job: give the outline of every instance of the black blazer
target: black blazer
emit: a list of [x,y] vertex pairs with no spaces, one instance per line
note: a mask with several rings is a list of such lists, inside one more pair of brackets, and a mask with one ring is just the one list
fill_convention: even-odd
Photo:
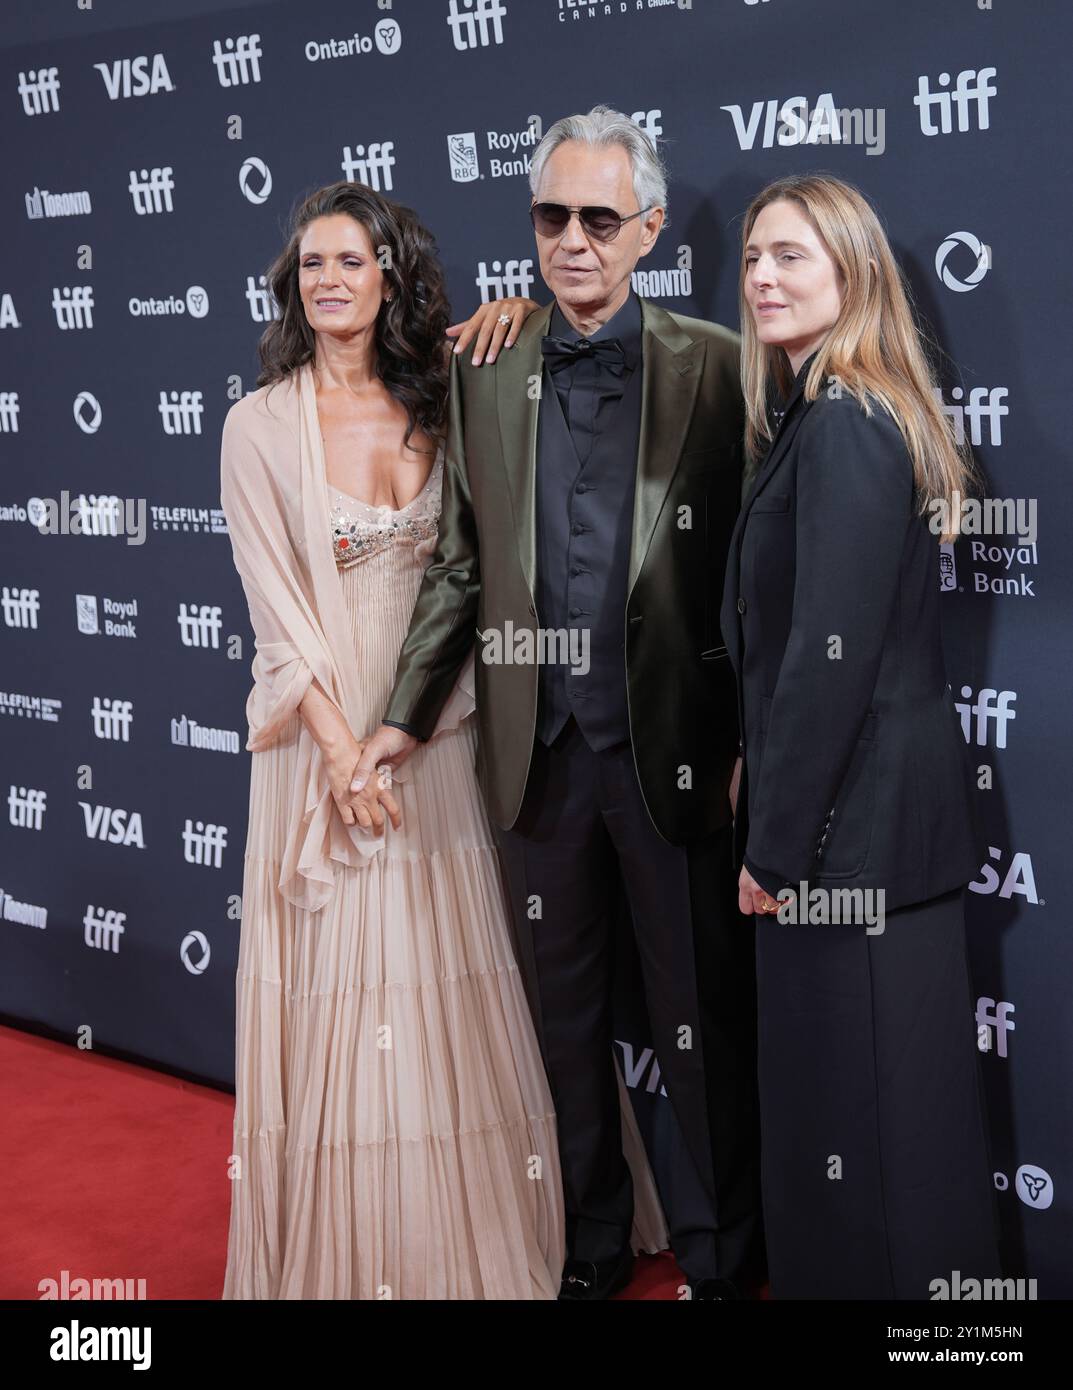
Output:
[[915,510],[911,458],[894,420],[877,404],[870,419],[848,392],[833,400],[825,390],[810,404],[802,396],[811,358],[801,367],[772,445],[754,479],[732,535],[720,622],[737,681],[744,758],[735,835],[738,857],[769,894],[806,880],[811,887],[885,889],[884,910],[928,899],[972,880],[982,860],[972,807],[967,754],[945,673],[941,646],[937,538]]

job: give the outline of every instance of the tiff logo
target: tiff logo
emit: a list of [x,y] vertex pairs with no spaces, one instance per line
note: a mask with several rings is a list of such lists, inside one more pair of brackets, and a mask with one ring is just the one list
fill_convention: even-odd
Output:
[[212,58],[220,85],[225,88],[235,86],[261,82],[261,77],[258,60],[263,54],[259,44],[260,34],[250,34],[226,39],[222,47],[220,40],[214,40]]
[[1001,749],[1006,747],[1006,727],[1008,722],[1016,718],[1016,712],[1010,707],[1017,697],[1016,692],[1008,690],[998,691],[992,688],[982,688],[978,693],[975,703],[969,704],[973,693],[971,686],[965,685],[960,689],[963,700],[954,702],[960,716],[962,730],[967,744],[974,742],[971,731],[971,720],[975,719],[975,743],[979,746],[987,746],[989,725],[993,722],[995,726],[995,747]]
[[222,625],[222,610],[219,606],[188,604],[180,602],[178,618],[182,643],[189,647],[210,648],[219,649],[219,635]]
[[47,793],[42,790],[20,786],[10,785],[8,801],[9,809],[9,821],[12,826],[40,831],[43,824],[43,818],[46,808]]
[[447,23],[451,30],[454,47],[460,52],[504,42],[502,20],[506,13],[506,7],[498,0],[450,0]]
[[[918,76],[918,94],[912,99],[918,108],[922,133],[927,136],[952,133],[952,107],[956,104],[958,116],[957,130],[964,133],[970,129],[969,116],[970,103],[976,102],[978,129],[989,129],[989,98],[997,94],[997,89],[989,80],[997,75],[996,67],[988,67],[980,70],[963,70],[958,74],[954,91],[931,92],[927,75]],[[949,88],[950,73],[941,72],[938,78],[939,88]],[[936,106],[939,113],[939,126],[934,123],[931,113]]]
[[4,623],[7,627],[37,629],[37,616],[40,610],[39,591],[34,589],[4,586],[0,595],[0,610],[3,614]]
[[479,262],[475,283],[481,295],[481,303],[487,303],[495,299],[511,297],[528,297],[528,292],[534,282],[532,259],[512,259],[503,264],[498,260],[491,261],[491,272],[483,260]]
[[1009,407],[1002,403],[1009,393],[1006,387],[971,388],[968,404],[960,404],[964,396],[963,387],[954,387],[950,392],[955,404],[947,405],[943,400],[941,387],[933,387],[933,394],[943,414],[952,419],[956,441],[959,445],[965,442],[965,418],[969,419],[971,444],[978,446],[983,441],[982,422],[986,417],[989,424],[989,443],[996,447],[1002,445],[1001,418],[1009,415]]
[[54,287],[52,301],[58,327],[62,330],[88,328],[93,328],[93,318],[92,314],[94,303],[92,287],[85,285],[77,285],[73,287]]
[[126,742],[130,742],[130,731],[133,715],[133,701],[94,696],[91,714],[93,733],[98,738]]
[[194,823],[187,817],[182,835],[185,862],[207,867],[222,868],[222,851],[226,847],[228,831],[226,826],[198,821]]
[[266,276],[262,274],[255,280],[252,275],[247,275],[245,296],[249,305],[252,321],[265,323],[281,317],[279,305],[267,284]]
[[975,1018],[977,1026],[977,1043],[979,1052],[988,1052],[992,1051],[992,1037],[996,1038],[994,1049],[999,1057],[1007,1059],[1007,1035],[1017,1028],[1011,1017],[1015,1010],[1015,1006],[1007,1001],[997,1001],[990,997],[982,996],[977,999]]
[[654,146],[658,137],[663,134],[663,129],[660,123],[662,116],[662,109],[655,109],[647,111],[641,110],[632,113],[630,119],[643,131],[648,135]]
[[27,73],[20,71],[18,75],[18,89],[22,102],[24,113],[30,116],[59,111],[59,89],[60,85],[57,67],[32,69]]
[[174,187],[173,172],[171,165],[149,169],[130,170],[128,187],[132,197],[135,212],[139,215],[149,215],[173,211],[172,192]]
[[0,396],[0,433],[13,433],[18,432],[19,397],[17,392],[1,391]]
[[345,145],[341,164],[346,180],[364,183],[376,191],[393,190],[391,171],[396,162],[393,155],[394,141],[369,143],[368,147],[355,144],[353,154],[349,145]]
[[174,436],[179,435],[201,434],[201,417],[204,410],[201,391],[171,391],[161,390],[159,394],[159,403],[158,408],[165,434]]
[[89,947],[118,953],[120,940],[125,930],[126,913],[119,913],[111,909],[97,908],[89,903],[83,920],[84,928],[84,943]]

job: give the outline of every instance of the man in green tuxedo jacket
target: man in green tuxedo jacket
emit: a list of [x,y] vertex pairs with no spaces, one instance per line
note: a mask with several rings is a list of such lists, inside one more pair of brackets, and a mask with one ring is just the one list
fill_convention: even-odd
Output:
[[528,317],[514,345],[490,369],[452,358],[448,433],[437,550],[424,577],[383,723],[365,747],[358,772],[398,763],[431,732],[475,641],[479,774],[508,879],[519,956],[556,1105],[567,1214],[566,1298],[603,1299],[628,1281],[633,1187],[622,1153],[610,996],[614,904],[625,894],[639,951],[653,1043],[691,1171],[665,1195],[673,1248],[695,1298],[733,1297],[760,1266],[755,1077],[755,992],[752,929],[737,912],[729,793],[738,745],[736,692],[718,622],[728,545],[740,501],[744,417],[736,332],[669,312],[633,293],[629,275],[656,242],[667,206],[664,172],[651,140],[624,115],[599,107],[552,125],[532,158],[533,220],[542,274],[556,300]]

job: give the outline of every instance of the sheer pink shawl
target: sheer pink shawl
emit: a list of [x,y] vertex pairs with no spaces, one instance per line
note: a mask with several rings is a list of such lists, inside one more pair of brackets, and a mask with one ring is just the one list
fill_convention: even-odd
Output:
[[[311,366],[307,364],[277,385],[256,390],[233,405],[224,422],[221,449],[221,504],[228,523],[235,565],[242,581],[254,633],[253,686],[245,706],[250,731],[246,747],[256,755],[276,756],[281,737],[297,738],[297,763],[285,814],[286,840],[278,886],[283,897],[297,907],[315,912],[327,903],[334,889],[335,864],[361,867],[383,848],[391,825],[380,835],[345,825],[335,805],[321,751],[297,710],[314,678],[343,714],[358,739],[370,733],[382,714],[361,709],[354,656],[330,536],[328,484]],[[473,659],[471,652],[431,737],[456,726],[475,709]],[[393,775],[396,782],[408,782],[411,770],[408,762]],[[419,546],[430,557],[435,542]]]

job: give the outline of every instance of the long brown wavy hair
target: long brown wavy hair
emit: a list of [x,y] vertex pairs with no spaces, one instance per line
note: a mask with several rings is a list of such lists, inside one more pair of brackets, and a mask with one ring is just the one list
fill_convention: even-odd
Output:
[[786,175],[765,187],[748,206],[743,225],[739,292],[742,339],[741,373],[747,413],[746,448],[755,462],[774,438],[767,411],[773,386],[784,399],[795,378],[784,349],[760,342],[745,295],[746,247],[761,210],[779,199],[796,203],[811,222],[842,275],[842,307],[838,318],[819,348],[804,384],[805,400],[814,401],[833,376],[870,417],[874,401],[882,405],[896,421],[910,453],[921,513],[935,500],[943,498],[952,529],[943,531],[942,539],[951,539],[958,529],[960,507],[954,493],[964,498],[977,489],[980,480],[968,443],[959,443],[934,394],[939,347],[915,314],[911,297],[877,214],[858,189],[828,174]]
[[346,214],[364,226],[392,292],[391,302],[382,304],[375,326],[376,371],[389,393],[405,407],[408,423],[406,445],[417,428],[438,440],[443,438],[449,375],[449,346],[444,333],[451,319],[443,275],[433,237],[410,208],[394,202],[361,183],[340,181],[309,194],[293,213],[287,243],[266,274],[267,285],[279,306],[280,316],[267,326],[257,346],[262,368],[256,384],[263,386],[278,382],[314,358],[315,333],[308,321],[299,291],[299,245],[306,227],[318,217]]

